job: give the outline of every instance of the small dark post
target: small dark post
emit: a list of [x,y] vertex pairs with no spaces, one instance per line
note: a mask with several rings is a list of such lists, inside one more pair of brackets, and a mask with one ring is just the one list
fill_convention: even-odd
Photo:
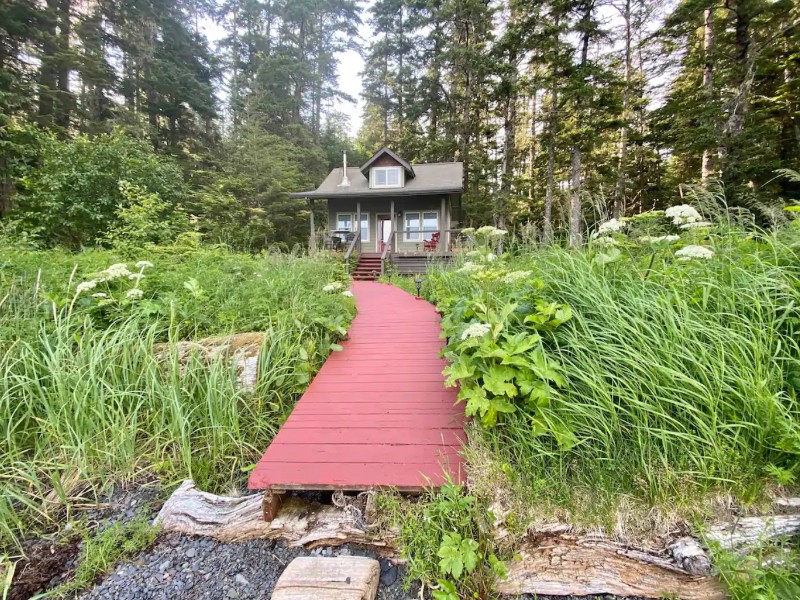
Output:
[[420,294],[422,282],[421,276],[417,276],[414,280],[417,292],[417,298],[420,298]]

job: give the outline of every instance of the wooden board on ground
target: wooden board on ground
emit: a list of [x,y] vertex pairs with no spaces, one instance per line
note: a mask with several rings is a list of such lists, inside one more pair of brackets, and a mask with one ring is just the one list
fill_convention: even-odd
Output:
[[336,557],[332,558],[314,557],[297,557],[288,565],[276,583],[271,600],[373,600],[376,596],[380,573],[379,561],[365,557]]

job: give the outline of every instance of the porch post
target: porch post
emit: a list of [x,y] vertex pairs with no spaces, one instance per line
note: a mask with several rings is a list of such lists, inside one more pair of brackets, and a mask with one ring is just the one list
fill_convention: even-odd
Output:
[[[394,198],[391,198],[390,203],[391,232],[394,233],[396,228],[396,224],[395,205]],[[391,241],[392,245],[391,252],[396,252],[396,232],[392,237]]]
[[310,208],[310,227],[309,250],[309,254],[315,254],[317,250],[316,241],[315,223],[314,204],[314,198],[306,198]]
[[449,233],[446,229],[445,224],[446,196],[443,194],[441,201],[441,209],[439,222],[440,234],[440,246],[439,253],[444,254],[449,247]]
[[360,200],[357,200],[356,215],[356,233],[359,233],[361,229],[360,227],[361,219],[361,205]]

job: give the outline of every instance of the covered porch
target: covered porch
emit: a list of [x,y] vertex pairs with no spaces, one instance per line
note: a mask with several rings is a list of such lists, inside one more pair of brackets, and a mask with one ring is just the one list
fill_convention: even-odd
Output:
[[357,271],[360,260],[367,263],[371,273],[386,274],[390,269],[402,273],[423,273],[431,260],[448,260],[459,245],[460,229],[454,215],[460,214],[460,195],[441,194],[367,199],[337,197],[328,199],[328,226],[319,230],[314,223],[314,198],[308,199],[311,210],[311,251],[321,249],[342,252],[349,273],[354,266]]

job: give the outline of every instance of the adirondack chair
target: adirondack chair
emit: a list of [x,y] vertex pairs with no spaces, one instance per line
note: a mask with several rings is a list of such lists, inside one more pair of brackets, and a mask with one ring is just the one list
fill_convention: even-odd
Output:
[[432,234],[430,240],[423,240],[423,247],[424,251],[428,252],[432,252],[436,251],[439,242],[440,236],[440,232],[437,231]]

